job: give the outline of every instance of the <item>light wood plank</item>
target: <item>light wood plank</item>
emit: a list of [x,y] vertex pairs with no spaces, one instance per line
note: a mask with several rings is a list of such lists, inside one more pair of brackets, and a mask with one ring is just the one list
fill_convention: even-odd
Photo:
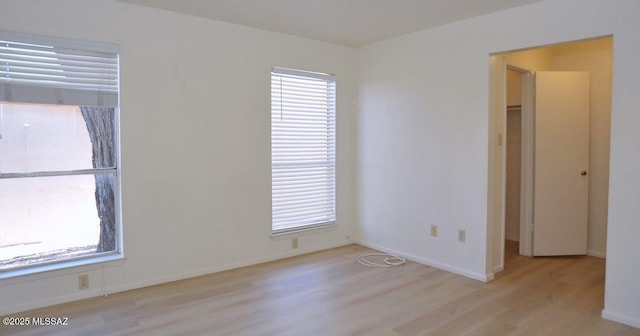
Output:
[[507,243],[504,271],[498,274],[495,280],[487,284],[409,261],[401,267],[380,269],[363,266],[356,262],[357,255],[373,252],[365,247],[353,245],[249,267],[111,295],[106,298],[97,298],[59,305],[17,314],[11,316],[69,317],[69,327],[0,327],[0,335],[302,335],[369,335],[392,336],[427,335],[640,335],[640,330],[599,318],[603,303],[605,260],[591,257],[559,257],[525,258],[517,255],[517,243]]

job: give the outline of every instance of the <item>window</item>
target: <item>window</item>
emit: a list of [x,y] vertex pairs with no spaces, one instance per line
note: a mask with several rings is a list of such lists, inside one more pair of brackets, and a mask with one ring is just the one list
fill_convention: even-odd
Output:
[[335,76],[331,75],[280,68],[273,68],[271,75],[271,148],[272,170],[272,233],[278,233],[332,224],[336,221],[335,200]]
[[114,255],[120,252],[118,140],[118,52],[115,46],[0,32],[0,276],[5,272],[64,262]]

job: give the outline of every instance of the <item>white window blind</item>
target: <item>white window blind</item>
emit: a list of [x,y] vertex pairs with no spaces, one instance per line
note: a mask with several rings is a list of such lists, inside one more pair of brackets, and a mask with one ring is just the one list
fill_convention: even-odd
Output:
[[272,232],[277,233],[309,227],[326,225],[334,223],[336,218],[335,205],[335,76],[331,75],[280,68],[273,68],[271,76],[271,146],[272,168]]
[[0,32],[0,100],[11,102],[113,107],[118,107],[118,51],[106,52],[102,50],[110,48],[100,44],[96,51],[91,47],[98,44],[86,44],[90,48],[77,48],[67,41],[61,44],[54,40],[8,33]]

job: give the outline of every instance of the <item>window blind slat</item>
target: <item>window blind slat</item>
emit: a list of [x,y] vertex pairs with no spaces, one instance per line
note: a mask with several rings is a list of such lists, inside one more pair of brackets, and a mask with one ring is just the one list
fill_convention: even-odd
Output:
[[292,173],[284,174],[277,172],[273,174],[272,179],[275,182],[277,182],[289,179],[298,179],[301,177],[316,178],[321,177],[325,179],[331,178],[335,170],[327,169],[323,171],[313,171],[308,173],[303,171],[300,171],[296,173]]
[[308,217],[333,218],[326,214],[331,211],[332,206],[327,206],[325,207],[314,208],[304,209],[299,209],[296,211],[289,210],[285,213],[280,213],[276,212],[273,217],[276,219],[290,220],[296,218],[310,218]]
[[287,230],[326,223],[335,222],[335,77],[330,75],[304,72],[288,69],[274,68],[271,75],[271,139],[272,161],[272,227],[274,231]]
[[[329,141],[321,139],[316,140],[312,139],[305,139],[303,140],[291,140],[288,142],[286,142],[287,146],[293,148],[307,147],[314,148],[320,146],[324,147],[328,145],[334,144],[334,141]],[[279,141],[279,143],[286,143],[283,141]]]
[[329,177],[332,172],[326,172],[321,174],[311,175],[299,174],[295,175],[277,176],[273,178],[274,183],[287,183],[301,178],[299,177],[307,176],[310,178],[314,178],[314,177],[319,180],[325,180]]
[[296,213],[296,214],[303,213],[307,214],[310,213],[316,213],[323,214],[324,211],[329,209],[331,206],[326,204],[326,199],[319,199],[314,202],[309,200],[304,202],[291,203],[287,205],[285,204],[278,204],[278,210],[274,212],[274,216],[277,217],[282,216],[282,218],[291,217],[291,214]]
[[4,62],[14,62],[23,64],[30,64],[35,66],[42,65],[44,66],[49,65],[59,65],[76,67],[80,68],[97,69],[103,69],[106,71],[113,71],[117,65],[114,60],[107,60],[103,61],[98,58],[75,58],[77,59],[60,57],[61,55],[53,53],[44,57],[30,55],[26,55],[19,51],[8,49],[5,53],[0,53],[0,59]]
[[5,33],[0,39],[0,100],[11,102],[22,102],[33,103],[117,107],[118,103],[118,54],[110,52],[57,47],[52,44],[42,43],[35,44],[22,41],[19,36],[14,40]]
[[111,86],[117,84],[116,79],[100,78],[91,78],[86,76],[62,75],[54,74],[56,75],[42,74],[36,75],[29,73],[12,72],[0,71],[0,76],[5,77],[10,77],[12,81],[20,81],[24,84],[28,84],[34,81],[40,81],[52,83],[58,83],[62,86],[67,86],[71,87],[75,85],[84,85],[88,87],[96,88],[100,87],[107,89]]
[[316,199],[326,201],[328,197],[327,195],[318,196],[323,193],[317,188],[311,188],[307,190],[306,189],[291,195],[291,197],[283,198],[274,203],[275,206],[279,206],[291,202],[309,199]]
[[[91,67],[86,67],[74,65],[67,66],[61,65],[57,63],[55,64],[39,63],[31,62],[13,61],[14,69],[19,69],[23,68],[30,69],[41,69],[38,71],[42,71],[53,70],[59,72],[75,72],[101,74],[113,75],[117,75],[116,69],[105,69],[101,68],[97,70]],[[3,59],[0,56],[0,63],[4,63]],[[3,70],[5,68],[0,66]]]
[[317,180],[309,179],[304,179],[304,182],[300,181],[295,182],[291,181],[287,181],[273,182],[273,190],[279,190],[284,193],[293,193],[297,191],[297,190],[308,189],[315,187],[322,187],[331,186],[334,184],[326,179],[315,179]]

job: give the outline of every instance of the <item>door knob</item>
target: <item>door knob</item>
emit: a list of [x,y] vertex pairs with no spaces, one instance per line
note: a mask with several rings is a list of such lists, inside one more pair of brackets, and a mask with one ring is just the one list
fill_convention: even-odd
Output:
[[585,170],[581,171],[581,175],[584,176],[588,175],[587,174],[587,172],[588,171]]

